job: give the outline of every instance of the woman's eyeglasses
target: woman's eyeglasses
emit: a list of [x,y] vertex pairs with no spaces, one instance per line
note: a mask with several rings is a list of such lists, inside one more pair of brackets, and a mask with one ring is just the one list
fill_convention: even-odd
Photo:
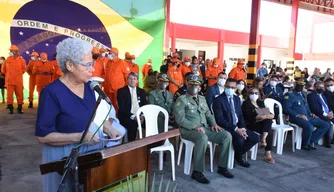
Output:
[[94,67],[95,63],[95,61],[90,61],[92,62],[82,63],[84,62],[79,62],[77,63],[86,67],[86,70],[90,70],[89,69]]
[[259,92],[251,92],[248,94],[253,95],[259,95]]

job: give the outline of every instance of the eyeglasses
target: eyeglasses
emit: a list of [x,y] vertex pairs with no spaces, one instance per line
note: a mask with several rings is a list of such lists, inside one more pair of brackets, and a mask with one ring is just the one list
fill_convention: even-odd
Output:
[[77,62],[77,63],[86,67],[86,70],[90,70],[89,69],[94,67],[95,63],[95,61],[92,61],[90,62],[85,63],[81,62]]
[[253,95],[259,95],[259,92],[251,92],[248,94]]

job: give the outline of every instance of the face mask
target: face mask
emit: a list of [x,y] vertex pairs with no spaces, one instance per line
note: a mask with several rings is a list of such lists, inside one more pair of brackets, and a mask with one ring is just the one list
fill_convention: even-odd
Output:
[[224,86],[226,82],[226,79],[220,78],[219,77],[217,84],[220,86]]
[[217,68],[218,66],[218,64],[215,64],[214,67]]
[[200,75],[198,70],[197,72],[196,70],[195,75],[198,76]]
[[168,84],[164,83],[160,83],[159,86],[160,89],[163,90],[167,88]]
[[35,57],[31,57],[31,60],[36,60],[36,58]]
[[14,53],[12,52],[9,53],[10,56],[14,56]]
[[327,87],[327,90],[330,92],[334,92],[334,85]]
[[321,89],[316,89],[316,91],[318,94],[322,94],[324,91],[324,90],[320,88]]
[[302,92],[303,88],[303,86],[297,85],[296,85],[294,89],[296,92]]
[[136,63],[136,60],[134,59],[133,58],[132,63]]
[[106,57],[107,55],[107,53],[102,53],[102,55],[101,53],[102,57]]
[[270,85],[273,87],[275,87],[277,84],[277,82],[275,81],[270,81]]
[[108,55],[108,58],[111,60],[113,60],[113,56],[112,55]]
[[282,80],[280,80],[277,82],[281,84],[282,82]]
[[148,63],[148,65],[151,65],[151,63]]
[[257,101],[257,100],[259,96],[260,95],[254,95],[256,94],[252,95],[249,96],[251,101]]
[[228,96],[233,96],[234,94],[234,89],[230,88],[226,88],[225,90],[225,94]]
[[307,89],[305,88],[303,88],[303,92],[307,92]]
[[187,87],[187,90],[190,95],[197,95],[199,91],[199,88],[193,85],[191,85]]
[[237,88],[240,92],[244,89],[244,85],[243,84],[239,84],[238,83]]
[[46,62],[46,60],[42,60],[42,62]]
[[190,62],[185,62],[185,65],[188,66],[190,65]]
[[1,64],[5,61],[1,59],[0,61],[0,65]]

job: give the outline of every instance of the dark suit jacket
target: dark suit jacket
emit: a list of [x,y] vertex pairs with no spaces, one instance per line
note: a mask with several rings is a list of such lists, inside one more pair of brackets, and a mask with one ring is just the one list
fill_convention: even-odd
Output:
[[229,112],[231,111],[229,101],[224,91],[223,93],[214,100],[213,105],[213,109],[215,118],[218,125],[226,130],[230,132],[234,132],[235,127],[241,128],[245,128],[245,122],[242,114],[241,107],[241,102],[239,97],[235,95],[233,97],[234,104],[236,115],[237,113],[238,121],[237,126],[233,125],[233,121],[232,114]]
[[263,90],[263,91],[266,96],[266,98],[271,98],[276,100],[280,102],[280,104],[283,100],[283,91],[280,86],[277,86],[276,84],[276,93],[274,93],[271,86],[269,85],[268,85],[264,87]]
[[208,87],[208,89],[206,95],[206,100],[209,107],[210,109],[211,105],[216,97],[220,95],[219,88],[217,84],[217,83],[213,85]]
[[[251,103],[250,99],[246,99],[242,104],[242,113],[243,113],[246,126],[250,126],[255,123],[256,123],[256,119],[257,113],[255,110],[255,106]],[[258,107],[261,108],[265,108],[265,106],[264,101],[262,101],[258,99],[257,102]]]
[[[118,89],[117,94],[117,101],[119,109],[118,112],[119,119],[126,119],[130,120],[130,117],[135,114],[133,114],[129,111],[131,111],[132,101],[131,96],[128,85],[127,85],[122,88]],[[139,102],[139,106],[141,107],[147,104],[146,95],[144,90],[138,87],[136,88],[137,96],[137,101]]]
[[[313,113],[320,118],[326,121],[330,121],[329,120],[327,117],[323,116],[323,111],[324,113],[322,106],[321,99],[315,91],[313,91],[307,95],[307,101],[311,112]],[[326,97],[323,94],[322,97],[327,105],[330,110]]]
[[334,93],[327,90],[326,90],[323,95],[326,97],[328,103],[327,103],[331,111],[334,111]]

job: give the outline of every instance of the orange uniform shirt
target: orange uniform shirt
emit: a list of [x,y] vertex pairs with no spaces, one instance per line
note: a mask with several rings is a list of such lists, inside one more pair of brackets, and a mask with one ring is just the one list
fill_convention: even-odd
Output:
[[[183,78],[182,73],[180,68],[176,68],[172,67],[171,69],[170,67],[167,73],[167,75],[175,81],[180,85],[183,83]],[[177,86],[171,82],[169,84],[169,91],[174,95],[175,92],[179,89],[178,86]]]
[[152,65],[146,64],[144,66],[143,64],[142,71],[142,76],[143,74],[142,79],[144,80],[145,77],[148,76],[148,72],[151,68],[152,70]]
[[182,76],[185,77],[185,75],[189,72],[191,72],[191,68],[188,66],[184,64],[182,64],[181,67]]
[[229,78],[233,78],[237,80],[241,80],[239,79],[245,80],[245,70],[243,68],[236,66],[238,67],[236,67],[231,70],[229,74]]
[[47,60],[44,64],[41,60],[34,65],[32,73],[36,75],[36,83],[37,87],[44,87],[51,83],[52,81],[52,75],[50,74],[37,74],[35,73],[46,72],[53,73],[55,72],[53,66],[52,62]]
[[[221,65],[218,65],[218,67],[213,67],[215,66],[211,65],[207,68],[206,73],[206,77],[207,79],[208,78],[208,87],[209,86],[213,85],[213,84],[217,83],[217,77],[220,72],[222,72],[222,68]],[[210,77],[211,76],[216,77],[216,79],[210,79],[208,77]]]
[[52,65],[54,72],[54,74],[52,74],[52,82],[56,80],[60,77],[64,75],[63,74],[61,70],[57,61],[58,60],[54,60],[52,61]]
[[109,93],[113,93],[117,92],[118,89],[123,87],[127,84],[126,82],[127,76],[130,72],[126,63],[122,60],[118,58],[114,61],[115,60],[109,60],[106,65],[105,72],[105,78],[104,87],[104,91]]
[[11,56],[6,59],[2,66],[1,72],[5,74],[5,81],[6,85],[22,85],[23,87],[23,75],[25,71],[26,73],[26,61],[20,56],[19,56],[15,58],[14,56]]

